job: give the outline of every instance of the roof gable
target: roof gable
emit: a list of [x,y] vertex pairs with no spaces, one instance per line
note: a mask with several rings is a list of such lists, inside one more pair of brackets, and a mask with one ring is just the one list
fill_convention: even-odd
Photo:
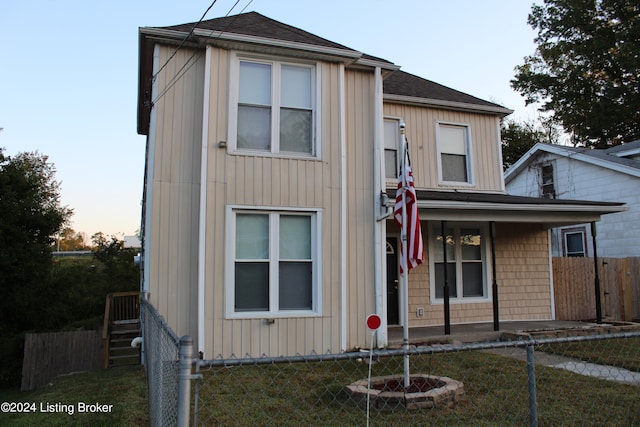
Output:
[[504,174],[505,184],[514,179],[520,172],[538,159],[543,153],[550,153],[559,156],[569,158],[573,160],[590,164],[640,178],[640,161],[632,159],[616,156],[615,153],[619,150],[608,151],[612,149],[593,149],[582,147],[571,147],[552,144],[537,143],[526,153],[510,168]]

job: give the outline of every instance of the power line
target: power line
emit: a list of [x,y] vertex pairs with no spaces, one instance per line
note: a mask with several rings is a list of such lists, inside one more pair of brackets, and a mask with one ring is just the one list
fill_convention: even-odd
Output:
[[[165,96],[168,91],[186,74],[197,61],[192,61],[197,54],[198,56],[197,60],[202,54],[200,50],[195,50],[192,55],[188,58],[164,88],[150,104],[151,109],[161,98]],[[177,53],[184,43],[192,34],[197,26],[202,20],[208,11],[217,0],[215,0],[207,10],[199,22],[195,25],[192,28],[181,44],[172,54],[158,72],[157,71],[151,79],[152,83],[160,72]],[[233,20],[229,22],[225,28],[220,32],[214,41],[219,39],[222,35],[235,21],[238,15],[243,13],[254,0],[250,0]],[[236,0],[236,1],[226,14],[225,17],[228,17],[241,0]],[[216,30],[212,29],[209,34],[209,36]]]
[[165,62],[156,73],[155,72],[151,79],[151,82],[155,81],[158,75],[168,64],[174,57],[177,53],[184,45],[186,41],[190,38],[193,33],[195,29],[203,20],[207,14],[217,1],[218,0],[213,0],[213,1],[206,10],[198,22],[193,25],[189,32],[184,38],[179,45]]

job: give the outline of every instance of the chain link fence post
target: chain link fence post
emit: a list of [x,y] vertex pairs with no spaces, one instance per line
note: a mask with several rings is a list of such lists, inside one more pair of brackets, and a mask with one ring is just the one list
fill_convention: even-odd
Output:
[[192,365],[193,341],[190,336],[184,336],[180,339],[179,354],[179,376],[177,413],[177,423],[178,427],[189,427],[190,409],[190,403],[191,381],[194,377],[191,373]]
[[528,377],[529,407],[530,427],[537,427],[538,425],[537,403],[536,392],[535,361],[534,358],[534,345],[529,343],[526,347],[527,367]]

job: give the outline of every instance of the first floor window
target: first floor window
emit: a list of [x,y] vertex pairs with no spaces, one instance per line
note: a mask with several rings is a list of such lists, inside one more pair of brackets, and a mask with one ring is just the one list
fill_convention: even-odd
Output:
[[[467,224],[447,223],[443,238],[441,224],[433,222],[430,226],[430,258],[433,272],[432,279],[432,295],[435,295],[435,300],[444,299],[445,267],[450,298],[461,300],[473,298],[487,298],[486,261],[486,237],[487,233],[485,227],[477,224]],[[444,250],[442,246],[446,246],[446,258]]]
[[317,229],[318,225],[317,212],[297,212],[283,211],[279,212],[236,210],[232,215],[235,233],[234,238],[233,277],[230,291],[233,295],[233,313],[278,313],[296,311],[317,311],[316,299],[318,270]]

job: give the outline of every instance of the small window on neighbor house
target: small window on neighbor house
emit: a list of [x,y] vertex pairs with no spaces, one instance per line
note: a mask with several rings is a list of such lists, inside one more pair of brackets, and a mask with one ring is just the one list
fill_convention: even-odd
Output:
[[384,119],[384,148],[385,178],[396,180],[398,177],[398,172],[397,159],[399,143],[399,121],[391,119]]
[[585,229],[562,230],[563,242],[563,248],[564,256],[571,257],[586,257],[585,240]]
[[440,177],[442,182],[450,182],[471,183],[470,162],[469,131],[469,127],[465,125],[459,125],[440,123],[438,125],[438,139],[437,143],[439,155],[440,171]]
[[554,181],[554,169],[552,164],[542,165],[540,172],[541,174],[541,197],[545,198],[554,199],[556,198],[556,195]]

